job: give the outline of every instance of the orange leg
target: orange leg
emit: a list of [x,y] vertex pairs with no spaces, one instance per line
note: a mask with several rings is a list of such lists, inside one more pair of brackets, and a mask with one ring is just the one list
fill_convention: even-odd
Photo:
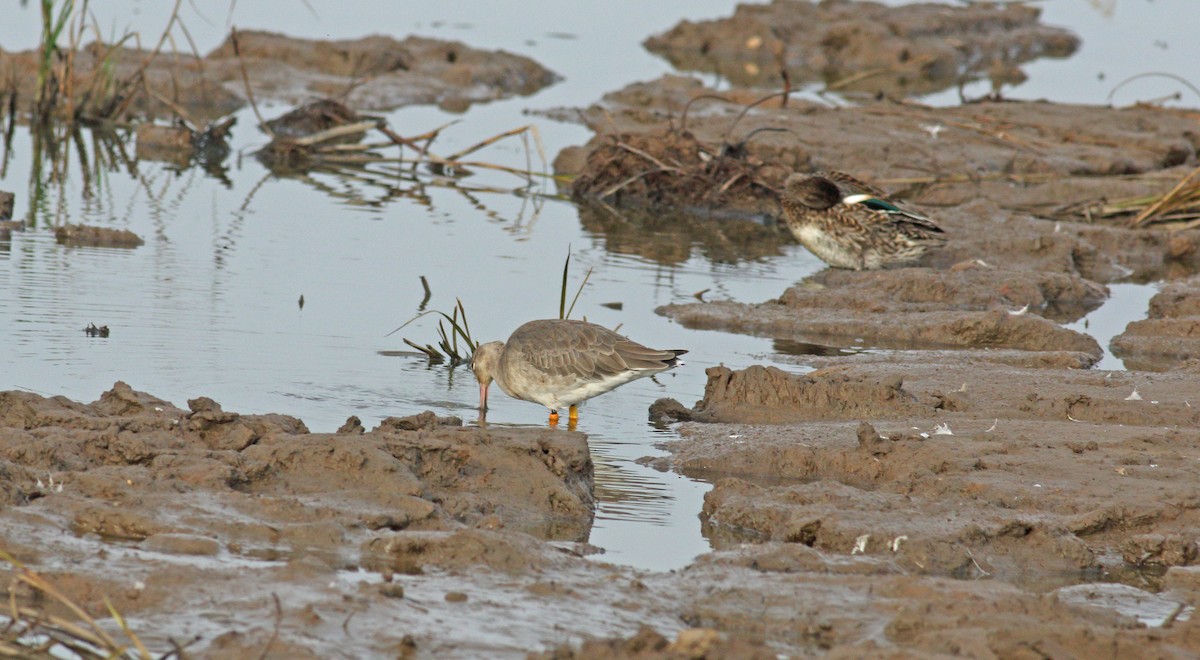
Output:
[[557,411],[551,411],[549,418],[549,424],[552,428],[557,425],[559,418]]
[[575,405],[571,405],[569,408],[569,421],[574,422],[578,422],[578,407]]

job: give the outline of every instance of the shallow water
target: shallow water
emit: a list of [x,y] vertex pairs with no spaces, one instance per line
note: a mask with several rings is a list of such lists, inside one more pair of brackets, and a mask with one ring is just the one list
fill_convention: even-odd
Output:
[[[188,398],[209,395],[231,411],[296,415],[315,431],[332,431],[353,414],[371,427],[384,417],[428,410],[474,419],[477,389],[467,370],[430,365],[420,356],[394,356],[407,348],[400,337],[433,342],[434,320],[428,317],[391,336],[384,335],[417,313],[423,294],[418,277],[427,276],[434,293],[428,307],[447,310],[461,297],[477,338],[503,338],[525,319],[556,316],[563,257],[572,252],[572,292],[589,268],[594,270],[574,315],[613,327],[653,346],[690,349],[686,366],[653,380],[639,380],[585,406],[579,427],[591,437],[600,505],[590,542],[606,550],[603,559],[655,570],[677,568],[707,549],[697,516],[707,484],[635,464],[636,458],[661,454],[652,445],[675,435],[647,425],[646,408],[656,397],[671,396],[689,405],[702,396],[706,366],[741,368],[782,354],[829,349],[723,333],[686,330],[652,312],[657,305],[688,301],[707,288],[706,299],[765,300],[823,266],[799,246],[787,246],[778,255],[734,263],[712,262],[693,246],[683,262],[666,264],[610,250],[605,235],[584,229],[573,204],[529,194],[522,179],[486,172],[449,186],[424,174],[418,181],[381,170],[366,178],[315,173],[303,179],[275,179],[250,157],[230,158],[227,184],[194,169],[178,173],[158,164],[141,162],[136,177],[112,170],[88,198],[76,168],[35,214],[37,227],[0,244],[1,386],[91,401],[118,379],[183,406]],[[237,3],[232,19],[241,29],[264,28],[300,37],[352,38],[381,31],[398,37],[415,33],[528,54],[563,75],[565,80],[531,97],[477,106],[458,117],[427,106],[391,112],[391,124],[403,133],[421,132],[458,118],[434,146],[444,154],[530,121],[539,127],[549,156],[590,136],[582,127],[529,118],[524,110],[585,105],[630,82],[658,77],[670,67],[639,47],[642,39],[679,21],[727,15],[735,2],[608,3],[602,8],[536,1],[517,12],[498,3],[478,2],[442,7],[360,2],[352,13],[312,0],[313,11],[280,12],[274,3]],[[1032,63],[1029,82],[1011,92],[1016,97],[1102,103],[1117,80],[1145,69],[1183,72],[1200,57],[1175,15],[1188,0],[1118,3],[1112,18],[1086,2],[1047,2],[1046,20],[1080,31],[1085,45],[1072,60]],[[147,241],[136,250],[64,248],[45,227],[58,221],[130,228]],[[1119,284],[1111,302],[1087,318],[1102,344],[1144,313],[1150,287]],[[94,7],[101,25],[158,34],[169,3],[126,2]],[[184,17],[202,52],[215,48],[226,32],[230,2],[185,4]],[[0,187],[18,192],[17,216],[28,215],[31,147],[27,132],[19,132]],[[38,16],[28,7],[0,25],[0,46],[11,51],[32,46]],[[542,408],[494,396],[490,423],[545,424]],[[234,132],[235,148],[245,154],[265,142],[247,109]],[[479,153],[480,158],[524,167],[525,151],[513,140]],[[1123,89],[1118,102],[1161,97],[1160,78]],[[112,328],[107,339],[85,337],[88,322]],[[1118,30],[1123,36],[1120,59],[1107,44]],[[958,93],[931,100],[956,103]]]

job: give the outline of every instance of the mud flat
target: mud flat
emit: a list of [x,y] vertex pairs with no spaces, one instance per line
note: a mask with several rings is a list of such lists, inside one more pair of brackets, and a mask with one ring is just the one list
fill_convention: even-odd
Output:
[[[535,575],[563,563],[589,533],[593,514],[592,462],[582,433],[465,428],[457,418],[438,418],[431,413],[387,420],[368,432],[353,418],[336,434],[310,434],[300,420],[282,415],[238,415],[201,396],[188,402],[187,411],[120,383],[91,405],[19,392],[0,392],[0,468],[3,474],[3,550],[57,582],[94,616],[107,616],[104,596],[132,621],[147,642],[161,646],[199,636],[194,651],[207,658],[266,648],[273,632],[273,593],[283,604],[276,658],[300,651],[324,658],[337,649],[380,652],[418,630],[382,625],[386,617],[371,601],[419,611],[412,598],[424,599],[421,588],[393,583],[393,576],[456,573],[475,566],[498,575]],[[359,622],[396,632],[351,642],[339,627],[362,610],[371,612]],[[456,579],[445,578],[444,591],[470,589]],[[584,573],[608,571],[581,560]]]
[[[700,403],[661,402],[650,413],[658,420],[683,420],[669,456],[645,463],[714,482],[700,515],[715,550],[676,572],[650,573],[609,565],[587,543],[594,516],[593,468],[585,436],[564,431],[467,427],[432,413],[393,418],[370,430],[351,417],[337,433],[313,433],[288,415],[241,415],[199,395],[181,407],[119,383],[91,404],[15,391],[0,394],[0,548],[56,583],[94,617],[108,617],[108,601],[155,651],[182,644],[193,657],[554,657],[775,657],[782,655],[1189,657],[1200,653],[1200,494],[1200,378],[1191,344],[1200,244],[1193,231],[1130,227],[1095,213],[1098,201],[1165,192],[1197,165],[1197,113],[1149,107],[1109,108],[991,101],[941,109],[887,98],[853,108],[766,100],[762,89],[712,90],[689,78],[668,77],[616,91],[582,114],[599,133],[589,144],[559,154],[558,170],[578,174],[571,193],[596,205],[582,217],[614,238],[613,249],[641,253],[647,233],[701,234],[704,248],[728,261],[777,255],[790,236],[773,224],[778,186],[793,170],[844,169],[896,192],[947,228],[951,243],[911,267],[871,273],[823,271],[765,301],[722,300],[667,306],[661,312],[691,327],[760,334],[857,354],[797,356],[794,367],[713,368]],[[274,95],[327,94],[371,73],[378,82],[421,68],[390,41],[315,43],[246,33],[241,48],[253,81]],[[1131,324],[1115,345],[1156,371],[1091,370],[1105,346],[1066,326],[1105,302],[1108,284],[1167,280],[1146,321]],[[1047,53],[1065,37],[1033,23],[1028,9],[964,7],[981,27],[1009,20],[1016,31],[981,30],[1003,52]],[[469,55],[444,44],[432,46],[419,97],[459,107],[428,79],[473,82]],[[214,54],[215,88],[235,100],[239,64]],[[861,25],[817,41],[820,49],[875,42]],[[870,53],[854,70],[812,72],[836,84],[874,66]],[[981,75],[970,60],[945,50],[956,76]],[[1020,62],[995,56],[982,61],[989,77]],[[510,93],[538,74],[520,67],[504,87]],[[309,73],[270,78],[280,58]],[[674,223],[662,210],[701,212],[699,221]],[[879,42],[900,60],[923,62],[896,43]],[[356,90],[367,107],[390,86]],[[38,595],[18,587],[20,603],[39,604]],[[844,2],[815,4],[816,11],[841,11]],[[779,53],[805,52],[782,38]]]
[[[774,657],[780,653],[950,652],[1007,655],[1032,649],[1133,650],[1186,654],[1200,648],[1191,605],[1200,593],[1195,573],[1197,414],[1176,399],[1186,377],[1161,375],[1137,383],[1144,401],[1126,401],[1134,378],[1080,372],[1051,391],[1026,381],[1027,369],[1008,368],[1005,378],[950,371],[918,361],[864,359],[791,382],[794,399],[777,392],[797,376],[760,368],[738,373],[715,369],[701,410],[715,420],[756,417],[752,426],[723,421],[684,425],[671,466],[719,479],[702,512],[718,550],[678,572],[644,573],[581,557],[592,514],[590,457],[582,434],[541,429],[480,429],[428,413],[389,420],[366,432],[353,418],[336,434],[309,434],[300,420],[282,415],[238,415],[201,396],[182,409],[120,383],[91,405],[19,392],[0,393],[0,456],[4,476],[3,549],[61,586],[93,616],[105,617],[107,597],[152,648],[184,643],[192,657],[324,657],[340,653],[413,657],[478,656],[588,658],[644,652],[647,657]],[[810,421],[764,426],[761,415],[802,401]],[[1096,583],[1130,566],[1145,567],[1131,585]],[[948,424],[956,435],[919,435],[934,424]]]
[[[765,301],[719,300],[665,305],[659,312],[691,328],[753,334],[828,349],[792,358],[797,369],[711,367],[704,398],[692,406],[664,399],[650,409],[657,422],[681,421],[681,439],[664,445],[672,454],[645,463],[716,483],[700,514],[715,550],[680,573],[682,581],[720,579],[721,587],[684,608],[686,623],[732,631],[788,652],[996,655],[1188,655],[1200,650],[1195,620],[1200,470],[1200,386],[1195,353],[1197,230],[1163,224],[1135,227],[1097,212],[1105,201],[1164,194],[1198,166],[1200,113],[1145,106],[1122,108],[988,100],[940,109],[896,98],[917,83],[883,75],[878,97],[852,108],[768,97],[781,87],[779,63],[835,42],[765,29],[790,2],[767,5],[741,8],[733,19],[680,26],[648,43],[687,68],[720,72],[736,84],[775,87],[716,91],[696,80],[674,76],[628,86],[581,112],[596,137],[559,155],[557,169],[577,175],[570,190],[578,199],[601,203],[612,217],[639,217],[647,209],[686,210],[717,223],[768,226],[778,221],[780,184],[793,171],[844,170],[888,189],[945,227],[950,243],[909,267],[876,272],[820,271]],[[1110,347],[1064,324],[1077,322],[1106,302],[1109,283],[1165,281],[1145,320],[1130,309],[1130,324]],[[845,79],[870,69],[864,64],[853,71],[792,71],[792,80]],[[1106,348],[1125,358],[1130,371],[1091,370]],[[849,3],[805,4],[805,11],[843,12]],[[605,648],[649,642],[626,636]],[[577,657],[604,657],[584,646]]]
[[[305,40],[267,32],[246,31],[238,34],[239,58],[230,39],[204,57],[177,53],[157,54],[151,51],[95,44],[84,47],[75,55],[72,88],[83,94],[91,89],[96,70],[102,68],[120,93],[106,113],[123,107],[122,115],[105,117],[123,121],[136,116],[174,116],[181,107],[192,117],[206,123],[233,112],[246,104],[246,88],[242,76],[243,67],[256,100],[271,100],[296,105],[318,98],[336,97],[358,110],[388,110],[412,104],[432,104],[459,113],[474,103],[532,93],[558,80],[554,73],[530,59],[502,51],[484,51],[456,42],[410,36],[402,41],[383,36],[337,41]],[[0,50],[0,77],[14,83],[19,98],[33,99],[38,63],[38,50],[7,53]]]
[[787,0],[776,0],[766,4],[741,4],[729,18],[698,22],[684,21],[665,33],[646,39],[645,46],[652,52],[662,55],[680,70],[716,72],[739,87],[775,87],[820,82],[831,90],[908,95],[931,92],[978,78],[989,78],[994,86],[1025,80],[1019,65],[1041,57],[1069,57],[1077,48],[1080,40],[1067,30],[1039,23],[1040,9],[1020,4],[971,4],[965,7],[921,2],[897,7],[870,2],[837,1],[816,3]]

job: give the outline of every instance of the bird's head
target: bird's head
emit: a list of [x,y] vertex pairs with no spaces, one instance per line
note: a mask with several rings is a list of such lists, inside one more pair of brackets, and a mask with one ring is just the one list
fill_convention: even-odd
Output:
[[824,210],[832,207],[842,201],[840,191],[835,183],[824,177],[799,174],[792,174],[784,183],[784,200],[817,210]]
[[480,345],[473,353],[470,366],[479,384],[480,390],[480,410],[487,410],[487,394],[489,385],[494,379],[498,369],[500,355],[505,343],[499,341],[495,341]]

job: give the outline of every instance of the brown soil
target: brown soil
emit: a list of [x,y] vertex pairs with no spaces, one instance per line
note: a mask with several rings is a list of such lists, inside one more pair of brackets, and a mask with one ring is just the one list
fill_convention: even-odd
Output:
[[663,34],[647,39],[646,48],[665,57],[680,70],[715,72],[739,86],[782,88],[788,80],[795,86],[820,81],[830,90],[907,95],[928,93],[980,78],[989,78],[995,87],[1024,80],[1019,64],[1041,57],[1067,57],[1075,51],[1080,41],[1068,31],[1038,24],[1040,9],[1018,4],[973,4],[958,7],[929,3],[890,7],[872,2],[775,0],[768,4],[742,4],[730,18],[698,22],[685,21]]
[[[839,108],[773,99],[748,107],[765,93],[735,89],[718,96],[695,80],[668,77],[622,89],[583,113],[597,134],[588,145],[559,154],[557,169],[578,174],[571,194],[604,202],[614,216],[637,208],[690,209],[730,226],[735,215],[777,218],[776,191],[791,171],[844,170],[890,189],[945,226],[951,241],[913,267],[871,272],[823,270],[765,302],[719,301],[669,304],[658,311],[690,327],[759,334],[789,344],[827,348],[794,359],[808,374],[773,367],[711,368],[704,398],[692,408],[664,399],[650,409],[655,423],[682,421],[682,439],[665,445],[672,455],[643,462],[714,483],[701,516],[714,548],[676,579],[686,622],[790,652],[864,655],[1091,656],[1196,654],[1200,649],[1197,624],[1200,500],[1195,496],[1200,452],[1200,310],[1197,306],[1200,235],[1163,226],[1130,230],[1119,220],[1094,221],[1095,202],[1165,192],[1198,165],[1200,115],[1151,107],[1111,108],[992,101],[942,109],[887,102]],[[1106,301],[1110,282],[1170,280],[1151,305],[1149,320],[1133,322],[1112,346],[1134,372],[1089,371],[1107,347],[1061,324],[1076,321]],[[675,657],[641,635],[584,647],[580,657]],[[681,26],[667,35],[693,44],[710,30],[740,30],[791,3],[741,8],[738,17],[720,25]],[[719,42],[737,51],[747,34]],[[839,11],[835,1],[806,7]],[[718,54],[717,62],[747,62]]]
[[[20,392],[0,392],[1,548],[62,585],[90,614],[106,616],[104,596],[135,621],[148,642],[161,644],[186,632],[170,620],[189,611],[189,629],[205,619],[217,622],[199,647],[201,657],[220,657],[225,644],[214,634],[244,629],[237,621],[268,625],[273,617],[269,593],[283,591],[285,641],[297,644],[314,615],[312,608],[344,608],[336,623],[365,605],[300,586],[314,579],[324,586],[341,570],[363,569],[384,575],[455,571],[480,565],[501,572],[526,573],[558,565],[568,557],[537,539],[566,542],[565,549],[587,539],[593,517],[592,464],[584,436],[567,432],[465,428],[457,418],[438,418],[430,413],[387,421],[366,433],[353,419],[339,434],[311,434],[298,419],[281,415],[238,415],[203,397],[192,400],[187,411],[119,383],[92,405]],[[327,645],[299,645],[325,656],[341,643],[329,637]],[[90,558],[99,556],[109,561],[93,567]],[[269,638],[252,636],[261,649]],[[256,565],[253,579],[243,572]]]
[[10,192],[0,190],[0,222],[9,221],[12,216],[15,200],[15,194]]
[[[295,417],[228,413],[206,397],[191,400],[187,411],[119,383],[92,405],[18,392],[0,393],[3,549],[51,579],[91,614],[105,617],[107,597],[152,647],[190,638],[189,657],[325,657],[336,654],[418,657],[520,657],[532,649],[545,658],[752,658],[831,651],[843,655],[950,653],[1006,657],[1032,651],[1114,657],[1130,653],[1185,656],[1200,650],[1200,632],[1189,604],[1200,598],[1195,531],[1200,414],[1178,400],[1193,376],[1074,373],[1062,382],[1033,382],[1024,368],[946,368],[912,354],[864,355],[800,378],[762,367],[736,373],[716,368],[700,412],[714,420],[754,418],[752,427],[724,421],[685,425],[668,462],[683,473],[717,480],[701,514],[717,550],[678,573],[641,574],[578,557],[592,517],[591,463],[583,435],[552,430],[467,428],[429,413],[388,420],[369,432],[352,418],[337,434],[310,434]],[[802,408],[801,423],[763,425],[774,410]],[[1125,577],[1141,587],[1081,580]],[[935,424],[948,424],[955,435],[930,434]],[[1145,400],[1125,400],[1136,384]]]
[[[530,59],[502,51],[482,51],[463,44],[412,36],[400,41],[378,35],[351,41],[310,41],[264,32],[239,33],[238,40],[255,92],[296,105],[312,97],[338,97],[354,108],[381,110],[416,104],[436,104],[446,110],[461,112],[474,103],[532,93],[558,80],[556,75]],[[232,91],[240,85],[232,45],[229,40],[206,57],[218,76]]]
[[[76,55],[73,85],[77,103],[89,102],[88,111],[106,118],[121,120],[142,116],[174,116],[177,111],[145,91],[145,87],[184,110],[202,125],[244,107],[246,91],[242,78],[243,63],[256,100],[273,100],[297,105],[316,98],[336,97],[357,109],[388,110],[412,104],[436,104],[449,111],[461,112],[472,104],[536,91],[558,80],[555,74],[530,59],[501,51],[483,51],[458,43],[410,36],[402,42],[380,35],[345,41],[303,40],[265,32],[242,32],[238,38],[242,57],[240,63],[229,41],[204,57],[174,53],[157,56],[148,51],[91,44]],[[0,79],[15,83],[18,98],[34,99],[38,52],[33,50],[13,53],[0,52]],[[94,72],[107,63],[101,81],[110,77],[118,93],[102,104],[95,95]],[[137,82],[140,70],[146,86]]]
[[[1191,657],[1200,653],[1200,496],[1200,363],[1195,345],[1200,240],[1194,233],[1090,223],[1088,202],[1165,191],[1197,163],[1197,115],[1148,107],[1121,109],[996,102],[937,109],[893,102],[845,108],[767,102],[738,117],[761,92],[733,91],[717,102],[694,80],[667,78],[617,91],[584,115],[602,131],[590,145],[559,154],[558,169],[581,172],[573,194],[604,202],[580,213],[614,248],[668,262],[686,256],[645,236],[686,237],[727,262],[777,255],[788,234],[744,218],[777,214],[773,193],[792,170],[842,169],[892,189],[945,225],[951,242],[912,268],[866,273],[823,271],[762,304],[732,301],[667,306],[662,311],[688,325],[765,334],[781,341],[891,350],[796,358],[811,374],[773,367],[711,368],[703,400],[690,409],[675,401],[655,404],[655,419],[686,419],[668,457],[645,462],[716,483],[699,514],[715,550],[678,572],[644,573],[583,558],[593,518],[592,464],[584,435],[545,429],[470,428],[430,413],[391,419],[368,431],[353,417],[335,434],[310,434],[300,420],[282,415],[238,415],[201,396],[182,409],[119,383],[91,405],[21,392],[0,392],[0,547],[52,580],[94,616],[107,616],[106,597],[155,649],[186,639],[193,657],[521,657],[532,650],[553,658],[729,658],[827,654],[845,657]],[[479,80],[493,83],[483,98],[549,82],[545,69],[495,56],[498,70],[455,45],[409,41],[305,42],[247,33],[241,43],[255,89],[284,100],[331,95],[368,76],[349,98],[356,108],[398,102],[465,103],[452,91]],[[863,52],[859,68],[914,63],[920,77],[862,77],[910,91],[946,67],[959,77],[1008,71],[1018,62],[990,55],[997,47],[1037,57],[1072,39],[1035,25],[1027,8],[971,6],[955,14],[985,29],[961,51],[931,38],[929,54],[902,51],[917,29],[891,18],[896,41],[874,38],[869,20],[822,35],[818,51],[803,50],[798,29],[720,42],[816,66],[793,77],[851,78],[858,72],[819,65],[819,54]],[[1060,326],[1093,310],[1121,278],[1173,281],[1113,345],[1143,372],[1089,370],[1102,353],[1094,339]],[[240,89],[236,64],[219,51],[205,60],[205,72],[223,85],[179,87],[230,95]],[[721,30],[761,30],[760,13],[802,9],[784,2],[743,10]],[[681,26],[671,38],[708,34],[709,26]],[[707,217],[684,220],[661,209],[703,210]],[[984,53],[980,69],[963,65],[963,53]],[[926,28],[940,25],[927,8],[914,8]],[[833,1],[802,10],[841,12]],[[20,602],[37,602],[27,588],[14,590]]]
[[[940,222],[953,223],[955,213],[964,225],[976,230],[982,222],[1022,223],[1032,218],[1062,220],[1070,235],[1082,233],[1099,243],[1085,203],[1165,192],[1195,166],[1200,137],[1200,115],[1142,105],[1123,109],[1033,102],[984,102],[955,107],[934,107],[884,102],[851,107],[833,107],[793,100],[783,109],[776,98],[745,110],[764,95],[738,90],[718,94],[692,79],[669,76],[606,95],[603,101],[582,113],[598,135],[580,150],[570,150],[555,161],[560,172],[579,175],[571,191],[580,198],[600,198],[613,205],[707,208],[775,216],[780,212],[773,196],[793,171],[839,170],[850,172],[928,210]],[[1123,246],[1123,257],[1141,260],[1146,249],[1156,250],[1155,260],[1194,263],[1199,258],[1193,241],[1169,248],[1167,233],[1145,232],[1136,244]],[[691,180],[704,182],[705,186],[680,185]]]
[[1021,584],[1053,573],[1068,581],[1086,571],[1119,573],[1129,567],[1192,565],[1200,558],[1200,502],[1193,487],[1200,475],[1200,406],[1190,401],[1200,389],[1197,374],[1100,373],[1078,370],[1049,373],[974,359],[956,360],[905,352],[824,360],[832,365],[803,376],[758,366],[734,373],[723,367],[711,368],[705,396],[692,413],[710,424],[686,424],[667,462],[689,476],[720,480],[706,499],[704,514],[717,547],[736,548],[739,542],[800,543],[826,553],[876,557],[907,573],[995,579]]

